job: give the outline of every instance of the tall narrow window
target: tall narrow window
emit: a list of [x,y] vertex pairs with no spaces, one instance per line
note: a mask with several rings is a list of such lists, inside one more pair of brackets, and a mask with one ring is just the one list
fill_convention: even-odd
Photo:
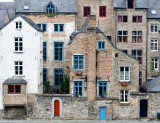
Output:
[[43,82],[46,82],[48,79],[48,72],[47,68],[43,68]]
[[118,40],[117,42],[120,43],[120,42],[127,43],[128,36],[128,32],[126,31],[118,31],[118,38],[117,36]]
[[154,39],[152,39],[151,42],[151,51],[158,51],[158,40]]
[[74,81],[74,96],[83,96],[83,82],[81,81]]
[[15,75],[22,75],[23,73],[23,62],[21,61],[15,61]]
[[120,67],[120,81],[130,81],[130,68],[128,67]]
[[143,72],[139,71],[139,84],[141,87],[142,83],[142,73]]
[[54,45],[54,60],[57,61],[63,61],[64,53],[64,46],[63,48],[64,43],[62,42],[55,42]]
[[134,58],[139,61],[140,64],[142,64],[142,50],[132,50],[132,54],[133,58]]
[[84,69],[84,55],[74,55],[73,58],[73,66],[74,70],[81,71],[85,70]]
[[52,4],[51,2],[46,8],[46,12],[49,14],[51,14],[55,13],[56,9]]
[[142,43],[142,31],[132,31],[132,43]]
[[64,72],[63,68],[57,68],[55,69],[54,70],[54,76],[55,80],[54,78],[55,82],[55,85],[61,85],[61,84],[63,81],[64,76]]
[[22,38],[16,37],[15,40],[15,51],[18,52],[22,52],[23,50],[23,42]]
[[134,7],[134,0],[128,0],[128,7],[129,9],[133,9]]
[[90,15],[91,10],[89,6],[86,6],[82,9],[84,9],[84,17],[88,16],[89,15]]
[[106,6],[100,6],[99,9],[99,16],[102,17],[106,17]]
[[108,94],[108,86],[107,81],[99,81],[98,84],[98,95],[101,96],[107,96]]
[[120,93],[120,103],[128,103],[129,101],[129,91],[127,90],[121,90]]
[[43,60],[47,60],[47,42],[43,42]]
[[157,58],[152,58],[151,61],[151,70],[155,71],[153,70],[159,70],[158,66],[159,68],[159,59]]
[[22,22],[16,22],[16,29],[21,29],[22,27]]

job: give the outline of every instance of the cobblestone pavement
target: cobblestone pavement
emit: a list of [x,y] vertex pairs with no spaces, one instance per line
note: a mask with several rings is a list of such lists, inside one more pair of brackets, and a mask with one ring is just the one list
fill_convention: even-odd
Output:
[[144,119],[146,120],[120,120],[106,121],[69,121],[55,120],[48,121],[38,120],[30,120],[32,121],[28,120],[0,120],[0,123],[105,123],[103,122],[110,123],[158,123],[159,122],[160,123],[160,121],[154,120],[150,120]]

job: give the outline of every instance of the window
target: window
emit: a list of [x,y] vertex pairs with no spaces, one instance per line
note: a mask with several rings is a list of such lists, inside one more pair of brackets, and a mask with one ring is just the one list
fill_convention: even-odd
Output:
[[99,9],[99,16],[102,17],[106,17],[106,6],[100,6]]
[[129,21],[128,20],[128,16],[124,15],[124,16],[119,15],[118,18],[118,22],[120,23]]
[[158,69],[159,65],[159,61],[158,58],[152,58],[151,61],[151,70],[158,70],[159,68]]
[[128,54],[128,51],[127,50],[123,50],[124,53]]
[[134,7],[134,0],[128,0],[128,7],[129,9],[133,9]]
[[132,31],[132,43],[142,43],[142,31]]
[[47,42],[43,42],[43,60],[47,60]]
[[105,41],[99,41],[98,44],[98,50],[105,50],[106,46],[105,45]]
[[112,40],[112,36],[107,36],[107,37],[111,42]]
[[16,61],[15,64],[15,75],[22,75],[23,73],[23,62],[19,61]]
[[142,64],[142,50],[132,50],[132,54],[133,58],[134,58],[139,61],[140,64]]
[[151,25],[151,32],[156,32],[157,34],[158,30],[158,25]]
[[143,72],[139,71],[139,85],[142,85],[142,73]]
[[54,24],[54,32],[64,32],[64,24]]
[[130,68],[128,67],[120,67],[120,81],[130,81]]
[[22,52],[23,50],[23,43],[22,38],[15,38],[15,51],[18,52]]
[[48,79],[48,72],[47,68],[43,68],[43,82],[46,82]]
[[56,7],[53,6],[51,2],[46,8],[46,12],[49,14],[52,14],[56,12]]
[[127,90],[121,90],[120,93],[120,103],[129,103],[129,91]]
[[82,55],[74,55],[73,58],[73,66],[74,70],[83,71],[84,69],[84,56]]
[[54,77],[55,85],[61,85],[61,84],[63,81],[64,76],[64,72],[63,68],[58,68],[54,69]]
[[83,82],[81,81],[74,81],[74,96],[77,96],[75,97],[79,96],[83,96]]
[[8,94],[20,94],[21,92],[21,85],[8,85]]
[[134,23],[142,23],[142,16],[133,16],[132,21]]
[[118,41],[116,42],[121,43],[119,42],[127,43],[128,33],[127,31],[118,31]]
[[63,44],[65,43],[61,42],[55,42],[54,45],[54,60],[57,61],[63,61],[64,51]]
[[151,51],[158,51],[158,40],[154,39],[152,39],[151,42]]
[[83,8],[84,10],[84,17],[88,16],[89,14],[90,16],[91,11],[89,10],[91,10],[89,6]]
[[37,24],[40,29],[46,32],[47,30],[47,24]]
[[21,29],[22,27],[22,22],[16,22],[16,29]]
[[98,84],[98,96],[107,96],[108,94],[108,86],[107,81],[99,81]]

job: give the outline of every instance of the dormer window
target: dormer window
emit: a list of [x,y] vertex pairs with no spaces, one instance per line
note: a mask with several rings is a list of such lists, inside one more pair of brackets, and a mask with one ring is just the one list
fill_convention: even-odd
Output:
[[51,3],[49,4],[48,4],[46,8],[46,12],[49,14],[51,14],[55,13],[56,9],[54,5]]
[[126,5],[128,5],[128,9],[133,9],[134,7],[134,0],[128,0],[128,4]]

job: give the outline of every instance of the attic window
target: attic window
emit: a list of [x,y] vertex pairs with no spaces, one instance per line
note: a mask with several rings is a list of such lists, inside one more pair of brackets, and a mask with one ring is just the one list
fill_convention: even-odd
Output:
[[129,9],[133,9],[134,7],[134,0],[128,0],[128,7]]
[[155,14],[153,15],[157,14],[156,10],[151,10],[151,14]]
[[24,11],[25,10],[29,10],[29,6],[23,6]]
[[46,8],[46,12],[49,14],[51,14],[55,13],[56,9],[54,5],[51,3],[49,4],[48,4]]

